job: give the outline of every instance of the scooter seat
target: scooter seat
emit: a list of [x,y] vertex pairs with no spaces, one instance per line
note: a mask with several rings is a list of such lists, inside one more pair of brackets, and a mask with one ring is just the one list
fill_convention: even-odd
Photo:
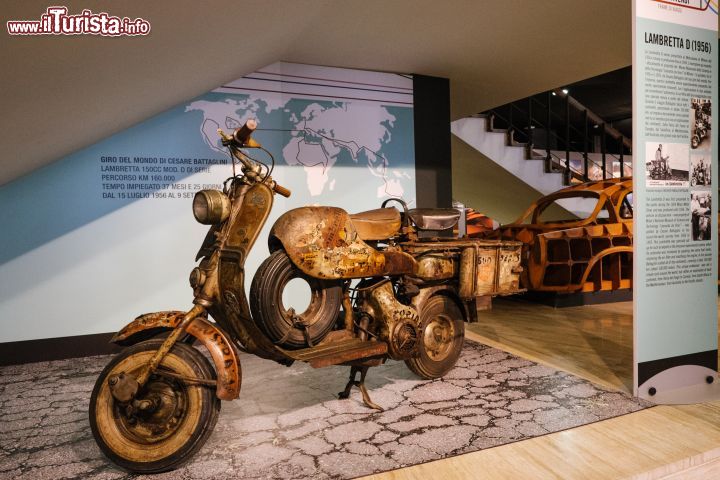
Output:
[[419,208],[417,209],[410,209],[408,212],[409,217],[419,230],[426,230],[439,231],[448,229],[453,227],[457,224],[460,217],[460,211],[452,208]]
[[363,240],[383,240],[391,237],[399,232],[401,225],[401,217],[399,211],[394,207],[371,210],[350,215],[351,220],[357,231],[359,237]]

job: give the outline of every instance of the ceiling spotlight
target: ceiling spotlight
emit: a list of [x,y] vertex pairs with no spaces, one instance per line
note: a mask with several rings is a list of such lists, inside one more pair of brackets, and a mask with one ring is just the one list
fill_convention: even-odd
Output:
[[556,96],[556,92],[554,90],[552,93],[553,96]]
[[562,88],[562,93],[567,95],[569,92],[569,90],[565,88],[563,90]]

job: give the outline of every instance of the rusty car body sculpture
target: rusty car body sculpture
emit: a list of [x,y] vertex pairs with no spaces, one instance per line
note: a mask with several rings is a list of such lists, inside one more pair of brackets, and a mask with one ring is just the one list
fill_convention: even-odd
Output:
[[[233,159],[233,175],[225,181],[223,191],[203,190],[194,195],[193,212],[197,221],[210,227],[197,255],[198,264],[189,275],[194,298],[190,311],[166,311],[141,315],[117,333],[111,341],[127,347],[101,373],[92,392],[89,412],[92,432],[102,451],[117,464],[133,472],[150,473],[173,469],[191,457],[205,443],[217,420],[221,401],[238,398],[241,388],[240,351],[288,365],[299,360],[317,368],[332,365],[350,366],[350,378],[341,398],[348,398],[354,385],[360,388],[365,405],[375,408],[363,383],[368,369],[390,359],[401,360],[422,379],[439,378],[452,369],[459,357],[464,337],[464,322],[476,320],[475,297],[519,292],[521,242],[433,237],[433,232],[452,229],[460,214],[454,209],[409,209],[400,199],[387,199],[380,209],[353,215],[335,207],[303,207],[286,212],[275,223],[267,240],[271,255],[260,265],[251,283],[249,303],[244,290],[245,260],[267,219],[276,193],[289,197],[290,192],[271,179],[272,168],[248,157],[247,149],[263,149],[251,136],[257,124],[250,121],[230,135],[219,132]],[[284,303],[283,293],[291,280],[300,279],[310,287],[310,304],[302,311]],[[192,346],[197,342],[208,350],[211,361]],[[403,212],[386,205],[392,200],[401,205]],[[241,164],[241,173],[235,173],[235,160]]]
[[[522,286],[531,291],[567,293],[605,291],[632,288],[632,282],[633,223],[632,196],[632,180],[627,177],[573,185],[541,198],[530,206],[516,222],[502,226],[486,237],[522,241],[523,245],[522,263],[525,268],[522,274]],[[584,219],[546,220],[543,215],[547,208],[558,200],[571,198],[586,199],[592,206],[591,211]]]

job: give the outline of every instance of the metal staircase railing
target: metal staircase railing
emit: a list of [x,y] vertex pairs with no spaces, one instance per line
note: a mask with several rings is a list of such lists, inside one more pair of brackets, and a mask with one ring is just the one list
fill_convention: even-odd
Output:
[[[527,158],[538,158],[534,152],[544,149],[545,172],[563,172],[565,184],[616,177],[614,166],[618,161],[620,176],[625,176],[632,173],[632,165],[625,159],[625,155],[631,154],[632,141],[613,127],[570,95],[561,90],[553,90],[483,112],[489,119],[488,128],[492,131],[506,131],[508,145],[525,146]],[[571,166],[571,152],[582,152],[582,170]],[[600,153],[601,163],[596,162],[589,157],[589,153]],[[599,131],[599,152],[594,143],[595,131]],[[564,152],[564,159],[552,150]],[[599,170],[601,175],[591,175],[590,172]],[[543,148],[535,148],[539,145]]]
[[[579,168],[570,163],[569,171],[566,167],[567,158],[559,155],[557,151],[550,151],[550,161],[546,163],[546,173],[556,172],[565,174],[564,183],[567,184],[600,180],[604,179],[602,173],[603,172],[602,163],[596,162],[586,154],[583,155],[583,160]],[[626,157],[609,153],[606,153],[606,174],[605,178],[616,178],[628,176],[632,176],[632,166],[630,162],[626,161]],[[547,160],[544,155],[542,160]],[[573,153],[582,153],[580,152],[570,152]]]

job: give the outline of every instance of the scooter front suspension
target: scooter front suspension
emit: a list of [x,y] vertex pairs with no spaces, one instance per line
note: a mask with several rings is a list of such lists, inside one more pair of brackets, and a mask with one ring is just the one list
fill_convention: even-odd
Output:
[[205,312],[205,307],[195,304],[191,310],[186,313],[182,320],[166,339],[137,378],[136,381],[139,388],[143,386],[148,381],[149,377],[153,374],[164,358],[185,332],[192,321]]

